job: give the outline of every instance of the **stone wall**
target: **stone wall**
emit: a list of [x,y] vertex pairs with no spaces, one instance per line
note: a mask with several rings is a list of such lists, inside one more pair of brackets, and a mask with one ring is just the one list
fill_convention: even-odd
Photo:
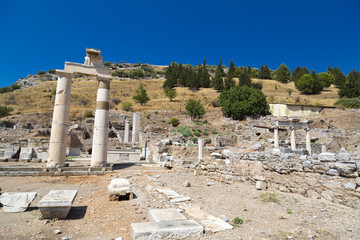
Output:
[[287,153],[279,149],[271,149],[264,152],[245,152],[242,150],[224,150],[219,154],[212,154],[213,158],[206,158],[197,165],[195,174],[206,175],[215,180],[225,182],[230,184],[236,181],[248,182],[253,184],[258,183],[272,191],[277,190],[299,194],[310,197],[318,198],[322,198],[335,203],[343,204],[347,206],[358,208],[360,207],[360,157],[356,156],[349,152],[329,153],[322,153],[318,155],[302,155],[291,153]]

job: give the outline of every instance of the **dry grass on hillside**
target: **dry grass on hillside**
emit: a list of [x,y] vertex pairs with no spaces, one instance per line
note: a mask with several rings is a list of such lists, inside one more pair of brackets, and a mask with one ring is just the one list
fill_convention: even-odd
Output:
[[[127,81],[113,80],[111,84],[111,94],[110,107],[113,109],[121,109],[121,103],[117,103],[116,99],[122,102],[132,102],[134,111],[158,110],[162,109],[175,110],[179,111],[184,110],[184,102],[191,98],[199,98],[207,109],[213,108],[211,101],[218,98],[219,93],[211,88],[194,91],[182,87],[176,88],[177,92],[177,96],[171,103],[166,96],[162,88],[164,80],[151,79],[153,80],[135,80]],[[44,82],[35,87],[29,88],[16,92],[0,94],[0,105],[8,105],[14,108],[14,113],[45,112],[52,112],[54,101],[54,96],[51,96],[51,91],[56,88],[56,81],[51,82]],[[336,88],[332,86],[324,91],[320,94],[312,95],[306,95],[302,94],[295,88],[294,83],[283,84],[273,80],[266,80],[254,79],[255,83],[259,81],[263,83],[263,91],[267,96],[270,103],[289,103],[332,106],[334,102],[338,99]],[[83,115],[84,111],[89,110],[95,111],[95,107],[97,90],[97,83],[96,78],[90,77],[74,78],[72,85],[71,112],[72,117]],[[132,98],[141,82],[147,91],[150,99],[148,103],[143,106],[135,102]],[[290,98],[286,89],[292,89],[293,91]]]

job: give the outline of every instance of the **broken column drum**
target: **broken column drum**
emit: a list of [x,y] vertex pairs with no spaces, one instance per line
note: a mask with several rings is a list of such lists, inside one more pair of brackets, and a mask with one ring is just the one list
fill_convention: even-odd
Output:
[[50,138],[49,155],[47,167],[60,167],[65,166],[66,150],[67,130],[68,130],[70,107],[71,85],[72,77],[73,73],[70,71],[61,70],[57,70],[58,77],[53,116],[51,134]]
[[110,86],[110,77],[103,75],[98,75],[98,86],[96,108],[94,124],[94,130],[92,150],[91,166],[93,167],[102,166],[106,165],[107,161],[108,132],[109,124],[109,108]]
[[291,132],[291,140],[290,138],[291,144],[291,150],[294,151],[296,150],[296,146],[295,135],[295,128],[293,127],[290,128]]
[[125,129],[124,138],[124,142],[127,143],[129,142],[129,136],[130,124],[128,119],[126,119],[125,124]]
[[305,128],[306,134],[306,150],[307,150],[309,155],[313,154],[312,153],[311,144],[310,129],[311,128]]
[[139,141],[139,137],[140,121],[140,113],[134,113],[133,116],[133,121],[132,138],[132,143],[140,142]]
[[203,138],[199,138],[198,141],[198,161],[201,161],[203,158],[203,154],[204,140]]

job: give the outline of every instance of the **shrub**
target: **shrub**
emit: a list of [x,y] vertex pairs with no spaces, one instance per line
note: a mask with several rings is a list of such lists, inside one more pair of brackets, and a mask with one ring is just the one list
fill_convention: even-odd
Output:
[[105,66],[109,68],[111,68],[112,65],[111,62],[107,61],[103,63],[104,65]]
[[212,129],[211,134],[216,135],[214,134],[218,134],[219,133],[215,130],[213,130]]
[[125,111],[132,111],[132,103],[130,102],[123,102],[122,105],[122,109]]
[[93,112],[91,110],[87,110],[86,112],[85,110],[84,117],[86,118],[90,118],[94,117]]
[[210,134],[205,130],[203,133],[203,135],[208,136]]
[[18,84],[12,84],[11,87],[12,92],[13,91],[21,88],[22,87]]
[[346,108],[360,108],[360,98],[348,98],[344,97],[346,98],[340,98],[340,99],[336,101],[334,105],[342,106]]
[[223,112],[226,117],[231,117],[235,120],[243,120],[246,116],[267,115],[269,112],[269,106],[266,100],[266,96],[262,92],[262,91],[257,89],[251,88],[247,86],[237,86],[233,88],[220,94],[219,101]]
[[177,93],[175,89],[164,88],[164,91],[166,95],[170,100],[170,103],[177,95]]
[[178,130],[184,138],[185,137],[193,136],[190,129],[187,127],[183,127]]
[[212,101],[210,102],[213,107],[220,107],[219,103],[217,99],[212,99],[214,100],[210,100]]
[[192,139],[193,143],[197,143],[198,142],[198,138],[197,137],[193,137]]
[[212,143],[211,142],[211,139],[207,138],[206,140],[205,138],[205,143],[208,144]]
[[56,74],[56,70],[54,69],[49,69],[48,73],[52,74]]
[[90,104],[90,99],[83,97],[78,99],[79,104],[83,105],[84,106],[88,106],[86,105]]
[[323,86],[322,82],[316,79],[312,76],[308,74],[304,74],[300,79],[296,81],[295,85],[298,90],[306,94],[314,94],[318,93],[323,90]]
[[237,217],[236,216],[233,220],[233,223],[236,224],[242,224],[243,222],[243,220],[241,218]]
[[200,135],[202,134],[198,131],[193,132],[194,135],[198,137],[202,136]]
[[198,118],[202,118],[203,116],[206,112],[200,100],[190,99],[185,103],[186,114],[190,116],[191,118],[191,120]]
[[9,87],[3,87],[1,88],[0,89],[0,93],[2,93],[11,92],[11,88]]
[[42,75],[46,74],[46,72],[42,70],[41,70],[37,72],[38,75]]
[[179,125],[179,123],[180,123],[178,118],[174,117],[173,116],[170,120],[170,125],[171,123],[173,127],[175,127]]
[[5,106],[0,106],[0,118],[5,117],[10,115],[10,114],[13,110],[13,108]]
[[260,199],[261,198],[263,202],[273,202],[279,204],[280,202],[277,198],[275,193],[271,193],[267,192],[268,193],[263,193],[260,195]]
[[293,91],[293,89],[289,89],[291,88],[287,89],[287,92],[289,96],[290,97]]
[[112,98],[112,102],[116,105],[117,105],[122,102],[121,99],[117,98]]
[[145,73],[144,72],[141,68],[136,68],[138,69],[134,69],[129,72],[129,77],[133,79],[143,78],[145,77]]
[[158,111],[154,111],[155,115],[156,114],[160,113]]

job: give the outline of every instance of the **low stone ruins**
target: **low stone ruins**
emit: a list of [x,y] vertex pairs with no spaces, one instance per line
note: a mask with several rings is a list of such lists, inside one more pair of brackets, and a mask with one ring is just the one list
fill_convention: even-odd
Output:
[[113,201],[118,200],[121,198],[125,198],[129,200],[132,200],[133,198],[133,192],[132,187],[130,183],[127,179],[119,178],[115,178],[117,179],[112,179],[108,187],[109,195],[110,200]]
[[39,201],[38,206],[42,215],[42,218],[47,219],[66,219],[67,216],[72,206],[72,204],[77,194],[77,190],[51,190],[48,194]]

